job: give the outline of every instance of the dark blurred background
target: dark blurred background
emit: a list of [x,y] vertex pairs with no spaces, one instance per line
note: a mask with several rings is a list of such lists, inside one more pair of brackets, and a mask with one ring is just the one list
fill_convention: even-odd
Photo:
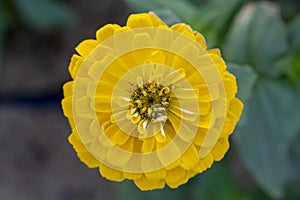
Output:
[[[245,0],[126,0],[88,0],[0,0],[0,187],[0,200],[96,200],[170,199],[175,200],[192,199],[196,200],[201,199],[229,200],[234,199],[300,199],[300,151],[299,147],[300,137],[300,91],[300,29],[299,0],[275,0],[266,2]],[[214,164],[212,168],[190,180],[187,184],[173,190],[167,188],[151,192],[141,192],[130,182],[116,183],[108,181],[100,176],[97,169],[88,169],[78,158],[67,138],[71,131],[61,109],[62,84],[70,79],[67,68],[75,47],[82,40],[95,37],[95,31],[106,23],[117,23],[123,25],[131,12],[147,12],[153,9],[166,23],[186,22],[205,35],[209,47],[221,47],[230,71],[236,75],[239,85],[239,96],[245,104],[244,116],[231,142],[231,148],[222,161]],[[281,127],[290,127],[282,132]],[[262,104],[262,108],[254,106]]]
[[[60,102],[63,97],[62,92],[62,84],[70,79],[67,68],[75,47],[81,40],[88,38],[94,38],[95,31],[106,23],[117,23],[124,24],[129,14],[129,8],[120,0],[109,1],[105,0],[92,0],[88,1],[74,0],[64,1],[16,0],[0,0],[0,41],[2,61],[0,65],[0,193],[0,200],[72,200],[115,199],[110,182],[104,180],[99,174],[97,169],[89,170],[77,157],[67,140],[70,130],[68,123],[61,110]],[[39,20],[35,18],[43,18]]]

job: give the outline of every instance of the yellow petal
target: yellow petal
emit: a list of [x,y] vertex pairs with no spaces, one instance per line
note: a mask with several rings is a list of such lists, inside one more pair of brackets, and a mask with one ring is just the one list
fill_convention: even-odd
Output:
[[62,103],[63,112],[66,117],[72,117],[73,119],[73,115],[72,104],[73,102],[71,97],[66,97],[68,98],[64,98],[61,103]]
[[151,18],[148,14],[144,13],[140,14],[131,14],[128,18],[126,25],[131,28],[138,28],[149,27],[153,27],[153,24]]
[[112,72],[111,74],[117,78],[118,79],[125,73],[129,71],[132,68],[128,67],[131,66],[126,64],[128,63],[126,63],[120,58],[118,58],[114,57],[115,60],[114,61],[111,65],[108,71],[108,72]]
[[183,120],[180,120],[177,116],[172,113],[168,113],[168,118],[176,132],[179,137],[183,140],[187,142],[188,142],[194,139],[195,135],[194,130],[196,129],[192,124],[188,123]]
[[99,168],[101,175],[109,180],[115,181],[119,182],[124,180],[123,172],[122,172],[118,170],[116,170],[103,164],[101,164]]
[[[203,143],[201,144],[201,148],[207,148],[202,150],[206,151],[211,149],[215,146],[215,145],[220,137],[220,133],[217,129],[213,128],[210,129],[209,128],[206,134],[206,138],[205,136]],[[203,153],[202,151],[201,153]]]
[[149,190],[163,188],[165,184],[164,180],[150,180],[145,177],[145,175],[144,175],[139,179],[134,180],[134,182],[138,188],[144,191]]
[[73,146],[73,147],[77,153],[78,156],[82,162],[86,164],[89,168],[94,168],[99,166],[100,162],[96,159],[89,153],[81,142],[81,141],[77,139],[74,133],[72,133],[69,137],[68,139],[69,141]]
[[182,155],[181,160],[181,167],[187,170],[190,170],[194,168],[197,164],[199,160],[199,153],[194,145],[192,144],[184,154]]
[[76,50],[81,56],[86,57],[87,57],[92,50],[95,49],[95,48],[97,45],[98,44],[96,40],[88,39],[83,41],[75,48]]
[[162,169],[156,170],[157,171],[147,172],[145,174],[146,178],[150,180],[160,180],[165,179],[166,175],[166,171],[163,167]]
[[90,79],[86,78],[77,77],[74,82],[74,90],[76,90],[76,98],[73,99],[76,99],[80,97],[78,96],[84,97],[82,96],[87,96],[87,91],[88,85],[90,81]]
[[99,80],[102,69],[105,67],[103,63],[104,62],[96,61],[89,67],[88,71],[88,75],[96,82]]
[[[212,60],[212,55],[215,55],[213,54],[203,54],[205,55],[198,56],[195,62],[195,67],[196,65],[197,69],[200,69],[207,66],[215,64],[213,58]],[[204,76],[203,78],[205,78]]]
[[170,170],[180,166],[180,158],[178,159],[169,165],[165,167],[167,170]]
[[102,42],[110,37],[114,35],[116,29],[120,29],[120,26],[117,24],[108,24],[104,26],[99,29],[96,33],[96,38],[98,42]]
[[[164,29],[157,29],[156,32],[155,36],[153,41],[155,45],[161,47],[161,49],[170,49],[170,46],[173,42],[174,35],[173,34],[171,31],[167,31]],[[170,56],[173,54],[167,54]],[[167,63],[165,64],[169,64],[171,63]],[[171,59],[170,61],[172,61]]]
[[68,118],[69,123],[71,127],[72,130],[75,126],[74,118],[73,113],[73,100],[71,96],[67,97],[66,97],[62,100],[61,105],[63,110],[63,114]]
[[[205,101],[201,99],[198,99],[198,110],[195,106],[197,106],[197,104],[195,105],[195,99],[181,99],[179,103],[179,101],[172,101],[170,104],[168,109],[170,110],[174,109],[171,107],[175,107],[178,111],[179,110],[177,115],[174,111],[173,113],[180,117],[184,118],[185,120],[194,121],[194,122],[199,119],[199,115],[207,115],[209,112],[211,107],[211,103],[209,101]],[[183,110],[182,114],[181,111],[181,110]]]
[[198,101],[200,113],[201,116],[206,115],[208,114],[211,109],[211,104],[210,102],[199,99]]
[[[101,130],[101,123],[102,122],[98,121],[98,119],[94,119],[91,123],[89,129],[88,129],[90,134],[94,137],[97,137],[99,134]],[[109,120],[107,119],[107,117],[105,121]]]
[[226,70],[226,66],[225,62],[221,56],[214,54],[209,54],[210,57],[213,61],[216,66],[217,64],[217,68],[218,67],[220,72],[222,73]]
[[227,117],[224,122],[223,128],[221,134],[221,136],[219,137],[227,138],[233,131],[235,127],[236,123],[235,119],[233,120],[231,120]]
[[119,126],[122,126],[124,122],[125,124],[126,122],[129,123],[129,121],[126,116],[128,114],[128,110],[126,109],[125,109],[121,111],[117,111],[113,113],[112,114],[110,118],[110,121],[113,123],[118,123]]
[[207,85],[218,84],[221,82],[222,82],[223,75],[220,71],[219,66],[218,68],[214,62],[213,64],[204,66],[199,68],[198,70],[200,74],[206,82]]
[[214,158],[214,160],[219,161],[223,158],[226,152],[228,151],[229,147],[229,141],[227,139],[221,138],[220,138],[212,150],[212,154]]
[[164,134],[160,132],[156,134],[155,135],[155,140],[159,143],[163,143],[167,141],[167,137],[163,135]]
[[211,106],[211,111],[215,118],[224,118],[226,117],[226,113],[228,102],[227,104],[227,99],[223,98],[225,97],[220,97],[219,99],[212,101]]
[[95,112],[92,110],[92,106],[91,99],[87,97],[81,97],[83,98],[79,98],[75,103],[75,107],[74,112],[78,117],[88,118],[90,119],[94,117],[93,113]]
[[226,96],[228,99],[232,99],[236,94],[237,92],[236,77],[231,74],[227,72],[225,72],[224,82],[225,88]]
[[178,99],[194,99],[198,97],[199,97],[200,93],[199,95],[199,91],[198,89],[184,88],[177,88],[172,90],[171,96],[174,97]]
[[95,99],[95,103],[94,105],[90,105],[92,106],[91,108],[98,112],[109,112],[113,111],[111,109],[111,100],[109,96],[103,97],[105,96],[98,97],[100,96],[96,96]]
[[69,97],[73,95],[73,81],[68,81],[70,82],[66,82],[63,86],[64,97]]
[[123,172],[125,178],[129,179],[130,180],[140,179],[141,178],[143,174],[139,173],[135,173]]
[[162,84],[169,85],[170,85],[182,79],[186,76],[185,72],[186,71],[182,68],[177,69],[179,70],[173,71],[165,76],[163,79],[163,80]]
[[153,154],[145,154],[138,159],[133,163],[135,166],[135,168],[140,167],[141,170],[143,170],[143,172],[151,172],[151,171],[160,169],[165,166],[161,163],[160,159],[157,154],[156,155],[154,151]]
[[82,57],[76,54],[75,53],[72,57],[68,68],[71,76],[74,80],[76,76],[82,63],[82,59],[83,61]]
[[[113,37],[113,40],[115,49],[114,49],[119,55],[123,55],[125,52],[126,54],[129,49],[132,49],[132,45],[135,32],[128,27],[123,27],[119,29],[117,29],[115,34],[119,34],[117,36]],[[120,34],[118,33],[123,33],[121,32],[127,32],[124,34]]]
[[84,152],[82,151],[86,151],[86,150],[84,146],[80,140],[78,135],[79,134],[75,132],[77,131],[74,131],[69,135],[68,140],[70,143],[71,144],[72,144],[74,149],[79,152],[79,151]]
[[170,28],[173,30],[177,31],[186,35],[192,38],[193,39],[195,38],[194,35],[192,28],[188,25],[183,23],[177,23],[179,24],[172,25]]
[[148,48],[152,47],[152,40],[151,36],[147,33],[137,33],[134,35],[133,42],[133,48],[135,49]]
[[[87,90],[88,90],[87,92],[88,96],[93,97],[97,96],[98,97],[108,97],[112,95],[112,91],[114,87],[114,85],[110,82],[106,81],[102,81],[100,80],[97,87],[96,91],[97,92],[93,91],[95,88],[95,86],[93,85],[89,85]],[[94,92],[94,94],[92,93]]]
[[192,73],[192,70],[186,78],[190,83],[190,84],[194,86],[195,85],[202,85],[207,83],[205,82],[203,77],[202,77],[198,71],[193,71]]
[[165,57],[162,51],[158,50],[156,50],[152,53],[151,57],[152,63],[156,63],[163,64],[165,63]]
[[196,31],[194,31],[194,35],[196,39],[196,40],[198,43],[199,44],[204,48],[205,51],[207,48],[206,42],[204,37],[203,36],[203,35]]
[[85,134],[80,134],[80,137],[79,138],[84,145],[87,144],[94,142],[92,141],[97,139],[89,132],[88,131],[91,125],[93,120],[89,119],[82,119],[84,120],[77,121],[76,124],[76,130],[81,131]]
[[205,165],[206,166],[208,167],[206,168],[210,168],[213,163],[213,157],[211,153],[209,153],[209,154],[205,156],[205,157],[201,159]]
[[147,138],[143,139],[142,152],[143,153],[148,153],[152,152],[153,149],[155,144],[155,141],[153,137],[149,138]]
[[218,99],[220,97],[220,93],[219,88],[217,84],[206,85],[202,84],[204,85],[195,85],[194,87],[198,89],[200,96],[199,94],[199,99],[203,101],[212,101]]
[[227,114],[227,118],[226,116],[225,122],[223,126],[223,129],[221,133],[221,137],[227,138],[233,132],[237,122],[239,119],[241,115],[243,108],[243,104],[239,99],[235,98],[231,100],[229,104],[229,108]]
[[148,15],[150,16],[152,23],[154,27],[167,27],[167,25],[158,17],[156,16],[154,12],[149,12]]
[[187,173],[187,178],[188,180],[193,177],[197,174],[199,173],[194,170],[188,170]]
[[184,169],[180,167],[178,167],[167,171],[166,181],[167,185],[171,188],[176,188],[180,185],[187,182],[188,179],[186,175],[187,171]]
[[214,54],[218,56],[221,56],[221,52],[220,49],[216,48],[212,49],[211,49],[207,51],[209,54]]
[[197,132],[193,142],[198,146],[202,146],[204,139],[205,138],[208,131],[208,129],[204,128],[199,128]]
[[167,166],[169,165],[176,160],[181,157],[181,151],[176,143],[172,140],[168,140],[167,144],[164,144],[156,143],[158,151],[157,150],[157,155],[160,161],[163,166]]
[[229,117],[233,118],[234,115],[236,121],[238,121],[242,113],[243,107],[244,107],[242,102],[239,99],[235,98],[230,101],[229,109],[229,113],[233,115],[233,116],[230,115]]
[[194,167],[192,171],[194,171],[198,173],[200,173],[207,169],[207,167],[201,159],[195,167]]
[[[190,63],[188,61],[177,55],[175,55],[172,57],[172,54],[169,54],[173,59],[169,59],[169,62],[171,62],[171,65],[170,66],[175,69],[178,69],[184,67],[187,73],[189,72],[188,69],[188,68],[190,65]],[[171,47],[169,47],[167,48],[176,49],[173,51],[178,51],[182,48],[183,47],[181,46],[185,44],[178,44],[175,42],[173,42]],[[176,39],[180,41],[177,43],[181,42],[180,39]],[[183,39],[183,43],[185,42],[183,38],[182,41]],[[185,37],[187,36],[183,36],[181,37]],[[168,62],[167,64],[169,64]],[[180,47],[177,47],[178,46]]]
[[193,111],[187,110],[173,106],[171,106],[167,109],[171,112],[177,116],[188,121],[194,121],[198,118],[199,114],[200,113],[194,113]]
[[127,152],[125,153],[120,147],[114,146],[108,151],[107,158],[107,162],[111,165],[117,168],[123,168],[125,166],[132,156],[133,155],[129,152]]
[[216,118],[212,115],[211,111],[209,114],[202,116],[200,116],[200,118],[199,127],[208,129],[209,128],[214,125],[215,119]]
[[196,64],[197,59],[204,54],[204,56],[206,52],[202,49],[196,43],[189,41],[185,41],[185,44],[180,48],[178,52],[180,56],[181,56],[190,63],[195,64]]
[[105,133],[112,143],[115,144],[121,145],[125,143],[129,138],[130,136],[122,131],[118,126],[117,124],[112,124],[105,129]]

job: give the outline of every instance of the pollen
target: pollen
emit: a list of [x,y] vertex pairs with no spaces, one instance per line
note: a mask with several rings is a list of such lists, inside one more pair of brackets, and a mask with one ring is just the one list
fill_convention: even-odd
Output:
[[167,120],[167,116],[166,111],[171,101],[170,88],[162,85],[155,82],[144,84],[136,89],[132,94],[129,103],[129,114],[133,123],[140,124],[146,128],[147,124],[151,122],[163,122]]

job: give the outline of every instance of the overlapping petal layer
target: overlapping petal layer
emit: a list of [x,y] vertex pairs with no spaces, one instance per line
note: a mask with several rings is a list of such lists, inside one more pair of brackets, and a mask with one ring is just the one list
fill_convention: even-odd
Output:
[[101,175],[110,180],[119,181],[126,179],[132,180],[142,190],[161,188],[166,184],[173,189],[185,183],[192,177],[210,167],[214,162],[222,159],[229,147],[229,137],[241,115],[243,105],[240,100],[235,97],[237,90],[235,77],[226,70],[226,65],[218,49],[207,50],[203,36],[185,24],[177,24],[169,27],[156,17],[153,12],[140,14],[134,14],[129,17],[125,27],[113,24],[106,25],[97,31],[95,40],[86,40],[79,44],[76,50],[78,54],[73,55],[69,67],[69,71],[73,80],[64,85],[64,97],[62,104],[65,116],[68,118],[73,131],[69,139],[80,159],[89,167],[99,167]]

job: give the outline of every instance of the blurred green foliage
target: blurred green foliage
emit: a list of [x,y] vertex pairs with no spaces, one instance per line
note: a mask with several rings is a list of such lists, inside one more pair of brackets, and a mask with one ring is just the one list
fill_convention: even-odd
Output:
[[7,27],[8,17],[8,12],[4,4],[4,0],[0,0],[0,65],[1,67],[2,59],[2,53],[3,49],[4,37]]
[[[179,0],[125,0],[129,6],[137,12],[147,12],[151,10],[155,12],[170,25],[179,21],[187,23],[204,35],[210,48],[215,47],[221,48],[224,58],[227,62],[228,70],[236,75],[239,88],[238,95],[246,105],[243,114],[233,136],[233,140],[241,160],[252,176],[258,187],[244,187],[239,184],[239,180],[234,179],[230,165],[233,159],[227,159],[213,165],[212,169],[196,177],[187,184],[175,190],[166,189],[142,194],[127,183],[123,184],[121,193],[122,199],[198,199],[300,199],[300,150],[299,146],[300,138],[300,16],[300,2],[295,0],[252,1],[246,0]],[[238,177],[242,180],[246,177]]]
[[65,4],[59,0],[0,0],[0,67],[1,65],[1,57],[5,40],[6,33],[8,33],[10,29],[20,26],[26,27],[32,31],[44,33],[50,33],[54,31],[63,26],[72,24],[75,20],[75,16],[71,9]]
[[54,0],[13,0],[13,5],[22,23],[31,28],[38,31],[52,31],[61,26],[72,23],[74,16],[71,10],[64,4],[60,1]]

